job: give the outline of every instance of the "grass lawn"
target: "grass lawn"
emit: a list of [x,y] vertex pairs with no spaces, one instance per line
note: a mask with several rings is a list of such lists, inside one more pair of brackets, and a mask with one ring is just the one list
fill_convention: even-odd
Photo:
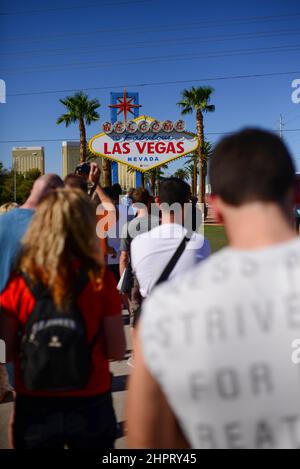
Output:
[[215,252],[227,245],[227,241],[225,231],[223,226],[222,226],[205,225],[205,235],[209,241],[211,245],[212,252]]

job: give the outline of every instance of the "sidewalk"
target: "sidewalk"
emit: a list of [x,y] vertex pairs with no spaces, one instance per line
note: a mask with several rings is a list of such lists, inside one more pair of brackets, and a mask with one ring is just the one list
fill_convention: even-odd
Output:
[[0,449],[5,449],[9,448],[8,441],[7,428],[8,430],[8,422],[11,414],[13,410],[13,406],[12,402],[7,404],[1,404],[0,407]]

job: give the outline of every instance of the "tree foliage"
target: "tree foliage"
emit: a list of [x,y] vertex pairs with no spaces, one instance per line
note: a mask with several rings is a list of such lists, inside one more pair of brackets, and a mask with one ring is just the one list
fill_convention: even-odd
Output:
[[205,137],[204,136],[204,130],[203,113],[210,113],[215,111],[215,105],[210,104],[211,96],[214,90],[213,88],[205,86],[207,87],[200,87],[182,90],[182,100],[176,104],[180,106],[182,115],[187,115],[195,112],[196,116],[196,122],[197,134],[199,141],[198,155],[199,175],[199,201],[203,203],[205,196],[205,190],[206,164],[204,150]]
[[190,175],[187,169],[185,168],[180,168],[174,173],[174,177],[178,178],[184,181],[188,181],[190,177]]
[[82,162],[86,161],[87,154],[86,153],[86,126],[98,120],[100,116],[97,110],[100,106],[98,99],[89,99],[88,95],[82,91],[77,93],[72,96],[68,96],[64,99],[60,99],[60,103],[65,106],[66,112],[60,116],[56,121],[57,125],[64,123],[67,128],[74,123],[78,123],[80,136],[80,161]]
[[[33,169],[24,174],[18,173],[16,175],[16,203],[21,204],[25,202],[29,195],[34,182],[41,174],[38,169]],[[4,163],[0,162],[0,205],[5,203],[14,201],[14,171],[5,169],[3,164]]]

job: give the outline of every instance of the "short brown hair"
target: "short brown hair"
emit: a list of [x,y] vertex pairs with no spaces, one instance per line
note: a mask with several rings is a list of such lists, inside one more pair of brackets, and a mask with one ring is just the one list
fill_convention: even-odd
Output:
[[64,180],[65,185],[71,188],[81,189],[82,191],[87,193],[88,191],[88,187],[87,183],[84,178],[79,175],[71,173],[66,176]]
[[210,178],[212,193],[219,195],[228,205],[238,206],[251,202],[259,201],[264,202],[273,202],[279,205],[284,203],[289,192],[295,185],[295,169],[292,158],[287,148],[281,139],[273,133],[258,129],[246,129],[224,138],[219,142],[213,152],[210,163]]
[[173,176],[162,181],[160,191],[160,203],[164,203],[170,205],[177,203],[181,204],[182,206],[190,201],[191,192],[189,184],[182,180]]
[[134,189],[132,193],[132,197],[133,203],[141,203],[147,206],[149,204],[150,200],[150,196],[149,191],[143,188],[137,188],[139,189]]

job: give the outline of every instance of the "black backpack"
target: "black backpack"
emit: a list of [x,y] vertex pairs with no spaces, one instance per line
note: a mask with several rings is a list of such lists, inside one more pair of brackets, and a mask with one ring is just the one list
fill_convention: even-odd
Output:
[[77,297],[65,312],[58,311],[53,301],[50,291],[41,283],[33,285],[27,275],[23,276],[36,301],[35,306],[25,325],[25,330],[21,342],[21,369],[24,386],[30,391],[64,391],[82,389],[87,385],[90,377],[92,365],[92,352],[99,334],[95,336],[91,344],[88,344],[87,340],[85,323],[76,301],[86,285],[88,280],[86,275],[81,275],[76,284]]

